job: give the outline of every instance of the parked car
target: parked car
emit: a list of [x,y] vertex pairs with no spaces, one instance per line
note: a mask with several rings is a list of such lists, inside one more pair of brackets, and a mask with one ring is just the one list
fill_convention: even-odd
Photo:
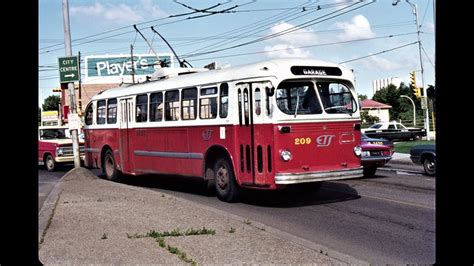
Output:
[[[72,141],[67,126],[39,126],[38,147],[38,161],[39,165],[45,165],[48,171],[55,171],[58,165],[70,163],[74,163],[74,158],[73,154]],[[82,163],[84,159],[84,141],[79,138],[79,145],[81,161]]]
[[377,168],[383,166],[392,159],[393,150],[394,146],[392,142],[386,139],[380,138],[371,138],[366,135],[362,132],[361,145],[362,151],[361,162],[363,169],[364,177],[371,177],[375,175]]
[[412,139],[415,140],[420,139],[426,135],[425,129],[412,127],[406,127],[402,124],[398,122],[393,121],[391,122],[383,122],[377,123],[366,129],[362,129],[362,132],[365,133],[368,137],[377,138],[384,138],[390,140],[408,140]]
[[436,148],[435,144],[426,144],[422,145],[418,145],[414,146],[410,149],[410,159],[411,159],[413,163],[423,165],[424,169],[426,175],[433,176],[436,174]]

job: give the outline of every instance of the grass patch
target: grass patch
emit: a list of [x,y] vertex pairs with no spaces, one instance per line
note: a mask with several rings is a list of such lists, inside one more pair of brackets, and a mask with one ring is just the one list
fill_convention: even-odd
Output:
[[414,146],[418,145],[427,144],[435,144],[435,141],[433,140],[429,141],[423,140],[419,140],[421,141],[411,141],[394,143],[394,148],[395,152],[402,153],[409,153],[411,148]]
[[183,261],[187,263],[191,263],[193,266],[198,264],[192,259],[187,257],[186,252],[179,250],[179,248],[168,245],[165,241],[165,237],[187,236],[194,235],[215,235],[215,230],[203,227],[202,229],[197,229],[191,228],[184,231],[179,230],[181,229],[175,229],[171,231],[167,231],[161,232],[152,230],[145,234],[140,235],[136,233],[132,235],[127,233],[127,237],[130,239],[136,238],[151,237],[155,239],[158,243],[160,247],[165,248],[171,253],[176,255]]

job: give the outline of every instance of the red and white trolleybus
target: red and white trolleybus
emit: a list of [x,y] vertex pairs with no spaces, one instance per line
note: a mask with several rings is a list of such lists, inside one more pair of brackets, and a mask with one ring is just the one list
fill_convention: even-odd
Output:
[[219,198],[225,201],[235,201],[241,187],[260,189],[277,189],[296,184],[314,189],[319,187],[322,181],[361,177],[363,173],[360,157],[361,151],[360,115],[352,71],[339,65],[312,59],[276,59],[257,63],[214,70],[178,68],[163,68],[152,76],[152,81],[103,91],[92,98],[86,109],[85,120],[85,166],[93,168],[101,168],[108,179],[115,180],[122,174],[137,175],[154,173],[201,177],[210,184],[214,184]]

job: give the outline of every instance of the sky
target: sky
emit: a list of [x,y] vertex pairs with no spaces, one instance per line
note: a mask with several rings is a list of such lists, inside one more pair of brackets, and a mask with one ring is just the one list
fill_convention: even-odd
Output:
[[[411,3],[417,5],[425,85],[435,85],[435,26],[433,18],[433,0],[400,0],[394,5],[395,0],[363,1],[349,0],[131,0],[68,0],[73,56],[81,52],[81,57],[92,55],[105,55],[130,54],[130,45],[134,44],[134,54],[145,54],[152,53],[146,42],[133,28],[135,24],[157,53],[171,53],[170,48],[150,29],[151,25],[169,42],[178,55],[195,67],[202,67],[212,62],[222,65],[240,65],[274,58],[289,57],[303,57],[338,63],[353,70],[356,78],[356,92],[373,97],[372,81],[396,76],[408,85],[410,71],[416,71],[418,87],[422,84],[419,48],[417,41],[415,18]],[[49,95],[58,95],[51,90],[59,85],[58,57],[65,57],[63,14],[62,0],[39,0],[39,23],[38,58],[39,62],[38,103],[40,107]]]

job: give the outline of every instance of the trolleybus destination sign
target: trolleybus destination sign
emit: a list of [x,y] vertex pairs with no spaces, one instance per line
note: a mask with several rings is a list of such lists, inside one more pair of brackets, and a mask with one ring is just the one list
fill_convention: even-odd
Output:
[[60,83],[68,83],[78,81],[80,80],[80,73],[78,61],[78,56],[71,56],[69,57],[59,57],[58,59],[59,63]]

